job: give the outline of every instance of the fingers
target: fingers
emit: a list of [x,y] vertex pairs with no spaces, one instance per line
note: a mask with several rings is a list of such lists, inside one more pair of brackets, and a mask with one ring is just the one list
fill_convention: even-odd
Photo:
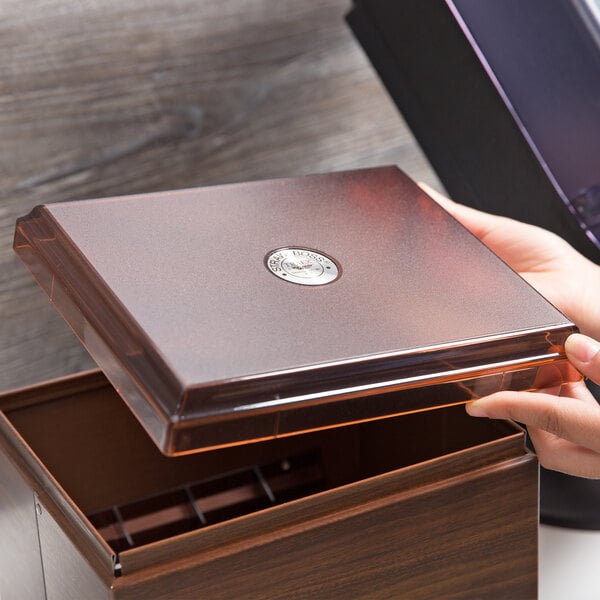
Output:
[[545,468],[587,478],[600,478],[600,455],[592,450],[559,438],[542,430],[529,427],[528,432],[540,463]]
[[577,254],[564,240],[556,235],[541,228],[506,217],[489,214],[463,205],[450,200],[424,183],[419,183],[420,187],[471,232],[510,265],[518,271],[527,264],[547,263],[552,257],[561,256],[567,252]]
[[582,374],[598,384],[600,384],[600,342],[581,334],[572,334],[567,340],[565,344],[565,350],[569,360]]
[[594,396],[587,389],[582,387],[582,381],[568,383],[562,385],[559,393],[545,390],[538,390],[538,392],[549,393],[556,396],[561,396],[566,399],[570,398],[582,403],[586,403],[593,407],[597,407],[598,402]]
[[570,387],[573,397],[559,397],[541,393],[519,392],[500,392],[473,402],[467,405],[466,410],[471,416],[513,420],[534,428],[540,429],[578,445],[600,452],[600,408],[596,402],[589,402],[591,395],[584,384],[581,382]]
[[526,277],[525,272],[539,264],[547,262],[555,250],[555,240],[548,237],[553,235],[536,227],[507,218],[486,213],[452,201],[442,195],[425,184],[419,183],[420,187],[467,229],[514,269]]
[[449,210],[451,210],[457,203],[442,194],[427,184],[423,182],[419,182],[416,184],[432,198],[437,202]]
[[479,239],[483,238],[508,219],[493,215],[477,210],[455,202],[447,198],[426,184],[419,181],[419,186],[432,198],[460,222]]

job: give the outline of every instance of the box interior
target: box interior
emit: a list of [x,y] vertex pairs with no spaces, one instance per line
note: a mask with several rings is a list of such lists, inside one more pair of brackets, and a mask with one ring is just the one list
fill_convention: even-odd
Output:
[[162,455],[113,389],[107,385],[100,388],[12,408],[5,414],[40,459],[115,551],[126,550],[273,506],[514,434],[516,429],[508,423],[473,419],[467,416],[463,406],[454,406],[288,437],[172,458]]

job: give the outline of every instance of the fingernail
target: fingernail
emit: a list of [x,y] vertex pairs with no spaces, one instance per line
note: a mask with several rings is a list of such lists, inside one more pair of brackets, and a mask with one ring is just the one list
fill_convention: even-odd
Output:
[[600,343],[582,334],[573,334],[566,340],[565,349],[568,355],[577,361],[584,363],[590,363],[600,351]]
[[488,416],[484,408],[479,401],[474,401],[466,404],[466,411],[470,416],[477,417],[486,417]]

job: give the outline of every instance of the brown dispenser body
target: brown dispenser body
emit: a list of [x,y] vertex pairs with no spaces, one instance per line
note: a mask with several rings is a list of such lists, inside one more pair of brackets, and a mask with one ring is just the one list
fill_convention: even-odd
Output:
[[508,423],[468,418],[461,405],[173,458],[162,455],[100,372],[91,372],[4,394],[0,399],[0,469],[2,474],[0,580],[2,598],[97,599],[279,598],[338,597],[367,598],[537,598],[538,471],[536,458],[525,450],[522,432]]
[[3,476],[2,541],[11,551],[0,553],[1,597],[95,598],[368,597],[535,597],[537,576],[537,461],[524,447],[523,432],[513,424],[468,418],[461,403],[499,389],[532,389],[577,377],[565,361],[564,340],[576,328],[395,167],[310,177],[42,206],[18,222],[14,248],[102,369],[0,395],[0,460]]

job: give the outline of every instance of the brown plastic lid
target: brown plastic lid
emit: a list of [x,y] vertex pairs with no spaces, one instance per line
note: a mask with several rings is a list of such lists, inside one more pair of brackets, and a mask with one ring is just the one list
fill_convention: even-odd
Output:
[[574,377],[567,367],[562,343],[575,329],[573,325],[394,166],[324,175],[40,206],[18,221],[14,248],[164,454],[178,454],[410,412],[459,402],[500,389],[527,389]]

